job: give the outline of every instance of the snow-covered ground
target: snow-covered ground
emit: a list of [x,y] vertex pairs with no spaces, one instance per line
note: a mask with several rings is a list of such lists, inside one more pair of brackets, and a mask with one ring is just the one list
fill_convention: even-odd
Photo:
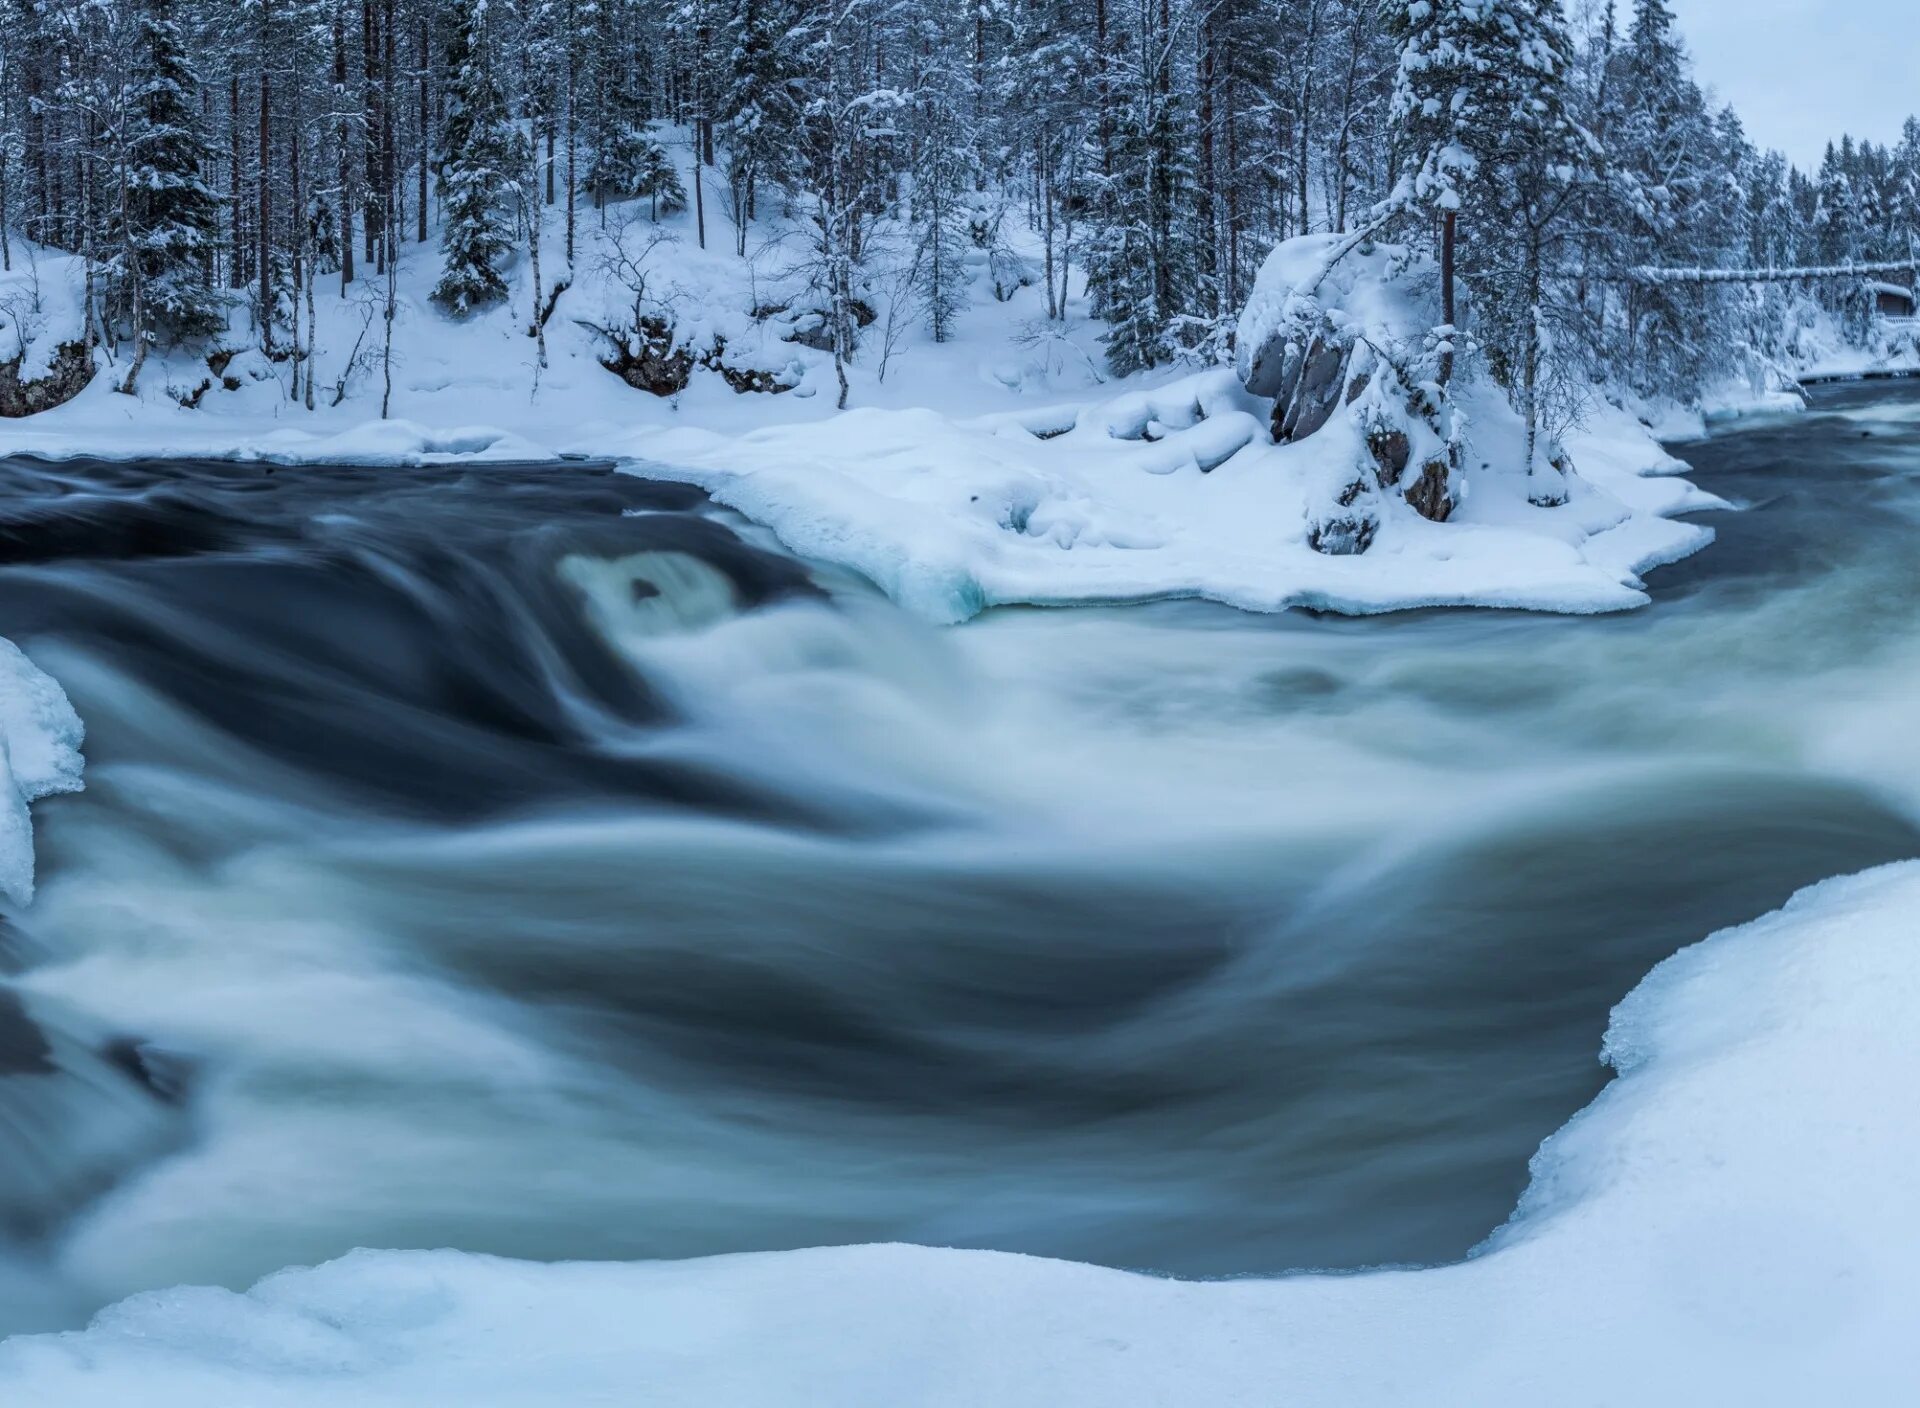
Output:
[[626,446],[641,473],[691,481],[775,532],[792,550],[857,569],[910,609],[934,621],[958,621],[996,603],[1068,604],[1198,596],[1261,612],[1297,605],[1359,613],[1428,605],[1485,605],[1579,612],[1616,610],[1642,604],[1639,574],[1710,543],[1711,530],[1669,516],[1723,505],[1676,475],[1683,468],[1625,413],[1605,406],[1571,442],[1581,473],[1571,504],[1553,510],[1529,506],[1522,477],[1492,467],[1514,451],[1509,412],[1485,395],[1472,402],[1489,430],[1477,444],[1484,467],[1452,521],[1434,524],[1409,511],[1391,516],[1365,555],[1328,557],[1308,546],[1309,512],[1328,472],[1348,471],[1365,449],[1345,422],[1290,446],[1271,443],[1261,403],[1224,369],[1190,375],[1088,405],[965,420],[931,411],[852,411],[832,422],[772,428],[737,437],[697,431],[636,435]]
[[[989,605],[1202,596],[1263,612],[1298,604],[1359,613],[1444,603],[1592,612],[1642,604],[1639,574],[1705,546],[1711,532],[1672,516],[1719,505],[1675,475],[1681,470],[1636,417],[1602,402],[1568,443],[1581,474],[1568,507],[1543,511],[1525,503],[1516,418],[1490,389],[1466,395],[1473,449],[1457,513],[1436,525],[1399,506],[1364,556],[1325,557],[1307,545],[1313,507],[1365,452],[1349,416],[1296,445],[1272,444],[1265,403],[1241,392],[1230,370],[1171,370],[1103,385],[1097,331],[1076,285],[1065,323],[1046,321],[1041,287],[1011,287],[1010,267],[1039,273],[1030,251],[979,257],[972,302],[950,343],[932,343],[912,310],[869,288],[876,315],[853,370],[852,410],[838,415],[831,358],[788,337],[809,296],[793,231],[772,223],[755,232],[743,261],[717,218],[701,250],[687,215],[652,224],[624,207],[608,217],[583,209],[570,285],[548,326],[549,366],[540,369],[528,336],[528,270],[515,269],[515,300],[465,322],[448,321],[425,300],[438,266],[433,245],[404,248],[390,420],[380,421],[379,281],[363,278],[344,299],[330,282],[319,293],[316,410],[288,399],[289,363],[244,350],[216,376],[198,357],[150,358],[133,397],[117,392],[125,366],[106,367],[73,402],[29,418],[0,421],[0,453],[206,456],[359,463],[531,460],[562,453],[629,458],[638,472],[693,481],[773,530],[794,550],[856,569],[931,620],[958,621]],[[738,393],[705,367],[670,399],[633,389],[599,364],[608,344],[588,325],[631,325],[636,296],[700,348],[723,342],[726,365],[772,372],[796,386],[784,394]],[[77,261],[27,249],[0,295],[34,365],[73,330]],[[549,252],[564,242],[556,214],[544,236]]]
[[0,1398],[72,1408],[194,1408],[242,1402],[261,1408],[622,1403],[708,1405],[1133,1405],[1260,1404],[1395,1405],[1899,1403],[1920,1392],[1920,1345],[1910,1331],[1920,1292],[1920,1208],[1910,1190],[1920,1109],[1911,1013],[1920,1005],[1920,862],[1817,885],[1771,917],[1709,938],[1660,965],[1615,1011],[1604,1049],[1619,1078],[1539,1150],[1521,1206],[1473,1259],[1446,1268],[1192,1284],[1006,1254],[885,1246],[727,1257],[679,1263],[536,1265],[441,1251],[359,1253],[315,1269],[280,1272],[245,1293],[190,1287],[137,1296],[102,1314],[87,1331],[0,1345]]

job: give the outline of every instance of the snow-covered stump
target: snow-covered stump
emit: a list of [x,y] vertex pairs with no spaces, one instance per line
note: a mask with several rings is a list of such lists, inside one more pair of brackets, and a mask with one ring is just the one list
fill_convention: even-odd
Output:
[[1432,282],[1431,268],[1385,246],[1363,246],[1330,263],[1346,244],[1340,237],[1311,236],[1285,242],[1268,257],[1240,323],[1236,366],[1249,393],[1271,399],[1273,439],[1283,445],[1340,429],[1356,442],[1356,452],[1341,472],[1322,475],[1309,508],[1308,543],[1331,556],[1364,553],[1378,535],[1383,515],[1404,508],[1435,523],[1447,521],[1459,500],[1455,481],[1462,459],[1457,413],[1444,387],[1416,369],[1424,334],[1434,321],[1420,310]]

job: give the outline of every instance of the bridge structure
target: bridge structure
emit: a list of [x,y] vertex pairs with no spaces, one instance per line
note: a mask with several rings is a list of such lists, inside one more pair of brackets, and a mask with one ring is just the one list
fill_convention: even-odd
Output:
[[[1626,270],[1625,281],[1649,286],[1784,282],[1807,282],[1855,279],[1865,283],[1906,275],[1910,285],[1920,274],[1920,254],[1905,260],[1869,263],[1848,263],[1820,266],[1728,268],[1676,267],[1642,266]],[[1913,295],[1912,288],[1884,285],[1906,294],[1911,306]]]

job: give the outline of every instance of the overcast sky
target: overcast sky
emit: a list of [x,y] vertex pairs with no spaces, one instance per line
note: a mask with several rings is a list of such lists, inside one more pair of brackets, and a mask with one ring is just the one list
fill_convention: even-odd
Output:
[[1913,0],[1671,0],[1703,80],[1740,111],[1750,138],[1761,146],[1779,148],[1803,168],[1817,165],[1826,142],[1844,131],[1882,143],[1897,139],[1904,117],[1920,109],[1920,4]]

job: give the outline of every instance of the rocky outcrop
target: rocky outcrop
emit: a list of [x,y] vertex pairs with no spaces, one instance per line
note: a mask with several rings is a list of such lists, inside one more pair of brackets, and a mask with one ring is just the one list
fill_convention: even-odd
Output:
[[1436,522],[1443,522],[1451,516],[1455,505],[1450,486],[1450,468],[1447,459],[1436,457],[1424,462],[1419,475],[1405,492],[1404,498],[1420,515]]
[[1373,542],[1380,525],[1372,491],[1363,478],[1355,478],[1336,496],[1334,512],[1322,514],[1309,526],[1308,541],[1313,550],[1329,555],[1356,555],[1366,552]]
[[[784,307],[777,310],[778,314],[790,314],[788,330],[782,335],[784,340],[818,351],[831,353],[834,347],[831,322],[825,309],[806,309],[795,311]],[[854,299],[847,305],[852,324],[850,331],[857,347],[859,333],[876,322],[877,312],[863,300]]]
[[716,373],[737,393],[778,394],[792,389],[795,383],[776,371],[737,365],[727,360],[725,338],[715,333],[708,348],[699,351],[678,341],[676,328],[663,318],[643,318],[632,332],[588,325],[604,339],[611,350],[600,358],[602,365],[636,389],[665,398],[686,389],[697,366]]
[[40,377],[23,379],[20,374],[24,363],[24,354],[0,364],[0,417],[20,418],[53,408],[73,399],[91,381],[94,371],[93,359],[84,342],[75,341],[59,344],[48,371]]
[[1430,330],[1437,317],[1433,269],[1403,250],[1350,237],[1310,236],[1283,243],[1267,259],[1236,331],[1236,368],[1247,391],[1272,400],[1271,429],[1276,443],[1292,443],[1317,435],[1331,425],[1357,447],[1352,463],[1327,465],[1303,459],[1315,476],[1307,539],[1318,551],[1344,555],[1367,551],[1387,515],[1411,513],[1444,523],[1457,507],[1462,459],[1461,423],[1448,388],[1439,384]]
[[1368,373],[1353,371],[1354,341],[1325,321],[1304,338],[1263,362],[1262,386],[1249,386],[1249,391],[1273,397],[1272,430],[1276,442],[1288,443],[1306,438],[1321,429],[1342,405],[1351,403],[1367,387]]
[[673,395],[685,389],[690,378],[695,359],[690,349],[676,345],[673,327],[663,319],[646,318],[632,331],[595,328],[610,345],[611,351],[600,359],[603,366],[634,388],[661,397]]

